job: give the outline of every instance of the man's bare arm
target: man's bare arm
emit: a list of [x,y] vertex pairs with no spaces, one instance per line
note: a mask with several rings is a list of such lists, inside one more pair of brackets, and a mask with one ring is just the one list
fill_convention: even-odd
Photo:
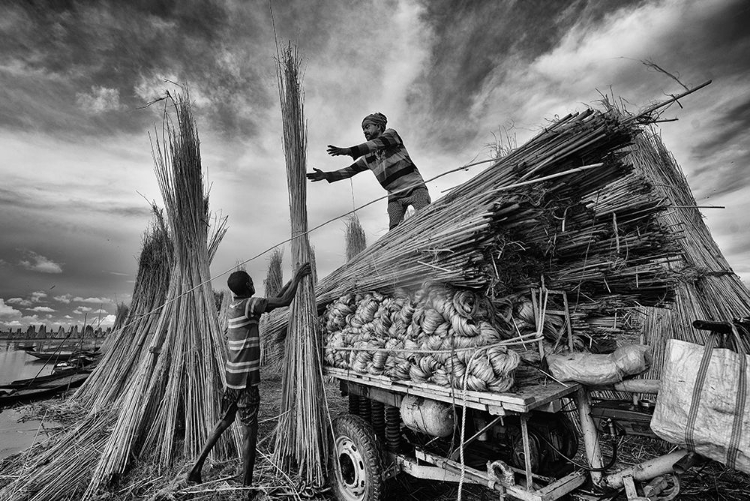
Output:
[[273,298],[267,298],[266,312],[270,311],[276,308],[289,306],[294,298],[298,286],[302,279],[311,273],[311,268],[310,263],[305,263],[299,268],[290,282],[286,284],[278,296]]

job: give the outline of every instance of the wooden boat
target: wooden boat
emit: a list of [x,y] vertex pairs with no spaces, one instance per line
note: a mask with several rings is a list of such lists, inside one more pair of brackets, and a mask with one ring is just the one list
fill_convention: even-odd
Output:
[[68,351],[46,351],[26,350],[27,353],[41,360],[49,361],[56,360],[68,360],[73,356],[74,352]]
[[91,372],[91,370],[86,369],[70,373],[56,374],[40,377],[22,380],[18,380],[6,385],[0,385],[0,408],[19,402],[24,402],[47,397],[60,393],[79,386],[84,382]]
[[32,349],[25,352],[41,360],[50,361],[64,361],[79,356],[85,356],[94,358],[100,354],[97,350],[83,350],[85,351],[77,350],[73,351],[67,350],[38,350]]

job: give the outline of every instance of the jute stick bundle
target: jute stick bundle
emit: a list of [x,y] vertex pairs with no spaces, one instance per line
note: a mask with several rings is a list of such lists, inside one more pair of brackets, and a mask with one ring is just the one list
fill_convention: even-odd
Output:
[[[133,454],[153,454],[159,466],[165,467],[171,464],[177,453],[175,441],[179,429],[184,429],[181,451],[187,458],[197,455],[218,417],[220,389],[223,385],[225,350],[210,280],[209,263],[216,246],[214,238],[209,244],[208,207],[204,189],[198,136],[187,95],[178,95],[173,100],[177,119],[176,128],[166,122],[162,145],[157,138],[154,152],[155,170],[162,192],[174,246],[174,258],[169,289],[146,356],[141,359],[135,377],[131,379],[120,402],[121,410],[86,493],[91,497],[115,476],[123,472]],[[222,439],[215,450],[218,457],[227,457],[239,442],[239,434],[234,432],[235,444]],[[220,223],[218,233],[223,236],[224,228]]]
[[[706,225],[682,170],[656,133],[649,130],[636,139],[629,152],[629,157],[638,171],[648,178],[669,203],[669,209],[659,216],[661,222],[681,237],[677,240],[681,250],[681,259],[673,264],[679,271],[682,279],[677,283],[673,307],[669,309],[641,308],[645,341],[654,348],[654,362],[650,371],[645,377],[658,378],[661,374],[663,355],[667,340],[672,338],[702,344],[707,341],[708,332],[696,330],[691,326],[694,320],[728,321],[732,319],[750,315],[750,292],[730,267]],[[746,348],[750,349],[749,339]]]
[[[124,472],[135,457],[147,458],[160,467],[167,467],[180,455],[175,440],[182,440],[182,455],[191,457],[197,454],[218,417],[219,393],[224,375],[224,344],[221,336],[213,292],[210,287],[209,262],[225,232],[225,220],[220,220],[209,230],[208,206],[203,186],[198,137],[187,97],[179,96],[173,100],[177,117],[177,128],[165,119],[163,145],[157,140],[154,153],[156,174],[162,191],[170,231],[168,236],[163,222],[157,215],[157,226],[144,245],[133,312],[118,335],[111,357],[101,362],[89,386],[83,387],[71,404],[91,406],[77,427],[54,438],[56,442],[45,451],[19,467],[24,473],[0,492],[0,498],[12,500],[30,499],[29,492],[36,501],[63,499],[92,499],[115,478]],[[233,441],[223,440],[215,450],[218,457],[226,457],[238,448],[240,436],[236,428]]]
[[346,241],[346,256],[347,262],[351,261],[354,257],[366,248],[366,235],[355,212],[345,221],[346,227],[345,239]]
[[[284,286],[282,265],[283,257],[283,248],[277,248],[272,251],[266,277],[264,281],[265,297],[276,297]],[[270,352],[275,349],[278,351],[276,343],[273,343],[271,336],[267,335],[269,318],[268,315],[263,315],[259,323],[259,328],[261,348],[261,364],[265,365]],[[276,360],[279,360],[277,355]]]
[[[285,350],[286,356],[282,378],[281,416],[277,425],[274,458],[278,465],[287,472],[296,468],[303,481],[310,485],[322,485],[325,481],[325,471],[328,443],[327,402],[319,397],[324,393],[322,374],[322,349],[320,335],[316,332],[317,314],[312,278],[308,276],[302,280],[292,305]],[[296,49],[289,45],[279,56],[277,71],[283,126],[283,138],[289,194],[292,239],[291,246],[294,269],[311,260],[311,251],[307,236],[306,185],[306,128],[304,120],[299,57]]]
[[164,303],[168,287],[173,260],[173,247],[162,212],[154,207],[154,223],[144,237],[132,300],[127,316],[119,329],[112,333],[111,340],[103,350],[104,354],[96,369],[77,391],[74,397],[78,404],[95,412],[113,405],[121,395],[125,383],[129,380],[143,355],[153,334],[156,321],[159,317],[159,309]]

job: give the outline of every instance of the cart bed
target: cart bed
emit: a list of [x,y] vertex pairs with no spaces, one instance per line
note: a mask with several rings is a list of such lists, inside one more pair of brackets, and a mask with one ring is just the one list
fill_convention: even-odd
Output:
[[402,395],[414,395],[485,411],[495,415],[503,415],[529,412],[533,410],[556,412],[562,408],[561,398],[573,393],[581,386],[576,383],[563,384],[548,380],[540,380],[536,378],[517,378],[516,383],[511,391],[502,393],[453,389],[429,383],[421,383],[401,380],[395,381],[385,376],[362,374],[349,370],[330,367],[325,367],[326,374],[342,381],[377,388]]

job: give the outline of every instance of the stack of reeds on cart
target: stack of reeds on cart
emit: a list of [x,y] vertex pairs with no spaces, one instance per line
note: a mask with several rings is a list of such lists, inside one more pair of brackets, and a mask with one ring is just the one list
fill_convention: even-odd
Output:
[[[498,302],[513,301],[524,295],[527,301],[532,286],[567,292],[571,319],[577,333],[589,347],[599,338],[638,337],[642,323],[633,312],[637,306],[662,307],[672,300],[679,275],[669,265],[679,259],[681,235],[657,218],[669,205],[650,179],[631,166],[625,151],[641,133],[650,115],[631,116],[605,107],[603,111],[591,109],[556,120],[527,143],[503,157],[468,182],[458,186],[396,227],[340,268],[318,282],[316,292],[319,310],[352,292],[363,294],[371,290],[390,298],[398,287],[418,291],[426,280],[476,291]],[[286,315],[283,311],[272,314],[269,332],[283,331]]]
[[[645,130],[628,150],[628,158],[639,172],[648,178],[663,198],[669,201],[669,209],[658,216],[661,224],[680,234],[681,238],[677,240],[680,250],[680,259],[671,265],[679,272],[679,279],[675,285],[675,296],[671,308],[639,308],[637,313],[643,320],[643,337],[654,351],[654,363],[645,377],[660,378],[666,341],[673,338],[705,345],[710,333],[692,328],[693,320],[729,321],[733,319],[750,316],[750,291],[733,271],[706,225],[701,210],[720,210],[722,207],[698,206],[686,179],[675,159],[667,149],[656,130]],[[744,337],[746,351],[750,349],[750,338]]]

